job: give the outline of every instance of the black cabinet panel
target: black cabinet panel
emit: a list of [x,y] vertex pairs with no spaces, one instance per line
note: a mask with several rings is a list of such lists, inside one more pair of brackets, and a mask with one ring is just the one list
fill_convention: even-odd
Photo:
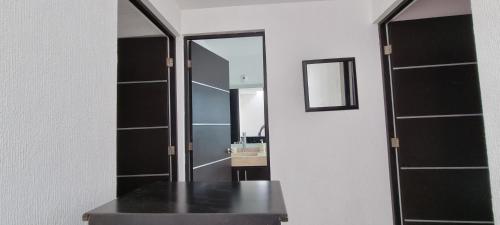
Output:
[[217,123],[230,124],[230,97],[229,93],[196,84],[193,84],[192,89],[192,101],[193,119],[193,123]]
[[208,50],[192,41],[191,45],[192,77],[192,81],[198,82],[219,88],[229,91],[229,63],[227,60]]
[[117,153],[118,163],[117,167],[119,175],[150,174],[159,174],[168,173],[169,169],[168,142],[168,129],[150,129],[148,130],[128,130],[118,131],[117,138],[117,147],[118,151]]
[[118,177],[117,180],[117,196],[119,197],[136,189],[143,186],[160,181],[168,182],[170,177],[166,176],[151,176],[149,177]]
[[439,118],[409,119],[397,120],[400,143],[399,160],[400,158],[400,166],[487,166],[486,150],[482,117],[452,117],[450,118]]
[[126,84],[118,86],[118,128],[138,127],[167,126],[168,122],[168,87],[166,83],[149,83],[147,84]]
[[268,171],[268,167],[262,166],[258,166],[252,167],[254,166],[250,167],[232,167],[232,180],[235,181],[253,181],[264,180],[268,180],[270,179]]
[[454,63],[476,61],[473,30],[472,23],[472,17],[468,15],[456,16],[391,22],[389,26],[390,40],[393,51],[391,56],[392,64],[395,67]]
[[193,151],[197,152],[193,156],[193,165],[194,167],[211,162],[225,158],[230,157],[230,154],[228,154],[226,149],[230,147],[230,131],[229,126],[216,126],[211,125],[207,126],[193,126],[193,140],[195,140],[193,143]]
[[456,114],[481,113],[481,104],[479,84],[476,65],[468,65],[466,66],[443,67],[433,68],[411,69],[393,71],[394,88],[395,96],[395,104],[397,116],[414,116],[425,115],[448,114]]
[[445,220],[486,221],[492,221],[492,216],[488,172],[483,170],[401,170],[401,176],[402,202],[406,206],[403,211],[405,219]]
[[167,37],[149,37],[145,38],[122,38],[118,39],[118,82],[131,81],[167,80],[167,74],[166,60],[167,56]]
[[216,163],[199,168],[193,170],[193,179],[198,182],[199,181],[212,181],[210,182],[217,181],[215,182],[222,181],[231,181],[231,161],[232,160],[228,159]]

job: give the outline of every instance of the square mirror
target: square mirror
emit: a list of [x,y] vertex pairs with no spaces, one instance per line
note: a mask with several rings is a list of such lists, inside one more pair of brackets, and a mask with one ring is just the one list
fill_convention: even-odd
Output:
[[305,107],[307,112],[320,111],[358,109],[357,87],[356,83],[355,60],[354,58],[339,58],[335,59],[331,59],[309,60],[303,61],[304,93],[305,91]]

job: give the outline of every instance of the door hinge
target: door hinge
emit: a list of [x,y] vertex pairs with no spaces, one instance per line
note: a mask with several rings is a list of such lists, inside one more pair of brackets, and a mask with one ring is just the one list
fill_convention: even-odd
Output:
[[175,155],[175,146],[169,146],[168,149],[168,154],[169,156],[174,155]]
[[167,67],[172,68],[174,65],[174,59],[172,58],[168,58],[167,57],[166,62]]
[[192,68],[192,62],[193,61],[189,60],[187,62],[187,68]]
[[193,144],[191,141],[188,145],[188,151],[193,151]]
[[385,46],[384,47],[384,54],[387,55],[391,55],[392,53],[392,45],[387,45]]
[[399,148],[400,147],[400,143],[399,138],[394,137],[392,138],[391,139],[391,147],[395,148]]

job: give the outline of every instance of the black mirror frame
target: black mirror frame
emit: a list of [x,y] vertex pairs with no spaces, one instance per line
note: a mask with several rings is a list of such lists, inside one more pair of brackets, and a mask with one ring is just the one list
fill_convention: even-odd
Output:
[[[329,111],[342,110],[352,110],[359,109],[358,91],[357,87],[356,68],[356,63],[354,57],[350,57],[348,58],[332,58],[328,59],[306,60],[302,61],[303,77],[304,92],[305,102],[305,111],[308,112]],[[355,98],[355,105],[339,106],[315,107],[310,107],[309,98],[308,76],[307,71],[307,65],[312,64],[330,63],[335,62],[353,62],[353,83],[354,93],[353,91],[354,96],[350,96]],[[349,96],[351,94],[346,94]]]

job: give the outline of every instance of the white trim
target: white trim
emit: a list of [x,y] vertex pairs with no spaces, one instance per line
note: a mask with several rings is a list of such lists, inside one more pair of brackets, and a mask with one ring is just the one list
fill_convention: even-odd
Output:
[[148,177],[165,176],[169,176],[169,173],[164,173],[162,174],[145,174],[129,175],[117,175],[118,178],[122,178],[137,177]]
[[232,124],[216,123],[194,123],[191,125],[196,126],[229,126]]
[[168,80],[151,80],[149,81],[130,81],[122,82],[118,82],[118,84],[139,84],[156,83],[168,83]]
[[157,126],[153,127],[135,127],[121,128],[117,128],[118,131],[129,130],[138,130],[155,129],[168,129],[168,126]]
[[229,93],[231,93],[227,90],[226,90],[219,88],[206,84],[194,81],[191,82],[195,84],[196,84],[210,88],[224,92]]
[[204,164],[194,167],[193,166],[193,170],[201,168],[207,166],[220,162],[230,159],[232,158],[230,157],[226,157],[228,158],[225,158],[218,160],[208,163]]
[[405,222],[411,222],[430,223],[454,223],[473,224],[492,224],[495,222],[491,221],[468,221],[450,220],[430,220],[412,219],[405,219]]
[[478,63],[476,62],[464,62],[462,63],[458,63],[440,64],[428,65],[414,66],[398,67],[394,67],[393,70],[397,70],[412,69],[429,68],[443,67],[458,66],[471,65],[475,65]]
[[488,167],[486,166],[470,166],[466,167],[401,167],[401,170],[477,170],[486,169],[487,171]]
[[436,115],[432,115],[414,116],[398,116],[397,119],[412,119],[429,118],[443,118],[460,117],[470,117],[483,116],[483,114],[481,113],[476,113],[474,114],[454,114]]

